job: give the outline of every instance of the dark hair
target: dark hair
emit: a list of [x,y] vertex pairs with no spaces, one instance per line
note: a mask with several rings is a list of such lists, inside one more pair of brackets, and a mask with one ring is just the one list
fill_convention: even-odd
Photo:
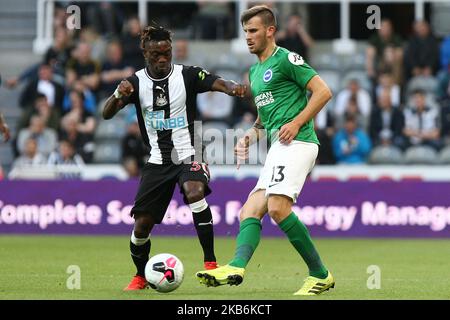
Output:
[[149,26],[145,27],[140,36],[141,40],[140,46],[143,51],[145,47],[145,43],[149,41],[167,41],[172,42],[172,35],[171,31],[168,30],[161,26]]
[[252,7],[248,9],[243,12],[240,19],[241,25],[242,25],[252,18],[257,15],[261,18],[263,23],[266,27],[271,26],[277,26],[277,23],[275,15],[271,8],[265,5],[258,5]]
[[39,92],[35,95],[35,99],[33,100],[37,101],[39,99],[47,99],[47,96],[44,94],[40,92]]
[[426,91],[422,89],[418,88],[412,91],[412,95],[420,95],[424,96],[426,95]]

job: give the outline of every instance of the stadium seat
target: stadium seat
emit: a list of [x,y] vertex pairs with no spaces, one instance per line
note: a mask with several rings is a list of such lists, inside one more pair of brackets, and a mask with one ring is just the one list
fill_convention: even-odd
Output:
[[439,155],[439,163],[442,164],[450,164],[450,146],[446,146],[446,147],[442,149]]
[[120,163],[121,159],[121,151],[120,144],[116,143],[109,142],[105,143],[101,143],[97,144],[97,145],[94,152],[94,162],[97,163]]
[[95,133],[95,140],[106,139],[120,139],[125,136],[127,128],[126,121],[122,118],[114,118],[107,121],[100,121]]
[[376,146],[372,151],[369,157],[369,163],[374,164],[402,164],[403,162],[403,156],[402,151],[398,148],[394,146]]
[[328,69],[324,69],[322,70],[317,70],[317,71],[320,76],[326,83],[333,93],[337,94],[339,92],[341,85],[341,78],[339,72],[334,70]]
[[366,57],[364,52],[357,52],[357,53],[349,55],[344,55],[340,56],[340,60],[341,68],[347,71],[356,70],[365,72],[366,64],[365,66],[366,61]]
[[310,64],[315,70],[319,69],[323,69],[339,71],[341,67],[338,62],[338,58],[336,55],[329,53],[320,53],[322,54],[317,54],[313,56],[310,58],[311,62]]
[[427,146],[415,146],[408,148],[405,152],[405,163],[410,164],[436,164],[438,161],[438,155],[436,151],[431,147]]

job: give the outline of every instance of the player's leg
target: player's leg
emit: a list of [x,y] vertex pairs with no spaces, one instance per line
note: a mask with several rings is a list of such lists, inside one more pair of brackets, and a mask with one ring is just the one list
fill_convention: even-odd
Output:
[[130,241],[130,253],[137,270],[136,274],[125,290],[138,290],[147,288],[147,282],[145,279],[145,266],[148,261],[151,246],[150,233],[155,224],[161,223],[173,194],[176,183],[177,172],[169,165],[160,165],[148,164],[144,167],[141,180],[131,213],[135,220],[134,226]]
[[249,262],[260,241],[262,225],[261,224],[261,220],[267,212],[267,199],[265,195],[265,190],[260,189],[252,193],[242,208],[240,214],[240,226],[239,233],[236,240],[236,248],[234,258],[230,261],[229,265],[240,268],[245,268]]
[[204,258],[204,263],[205,269],[214,269],[217,267],[216,258],[214,251],[214,239],[213,220],[211,210],[205,198],[205,186],[203,182],[199,181],[185,181],[182,186],[186,200],[193,214],[193,220],[200,244],[203,250]]
[[258,245],[260,241],[261,229],[261,220],[267,211],[267,200],[265,196],[265,190],[258,190],[251,193],[247,201],[244,205],[240,213],[240,229],[237,238],[236,250],[234,257],[230,263],[214,270],[199,271],[196,275],[200,283],[210,286],[216,286],[228,284],[231,285],[239,285],[243,280],[245,269]]
[[308,231],[306,227],[292,211],[292,199],[284,195],[269,195],[268,208],[269,214],[284,232],[293,246],[303,259],[307,265],[309,270],[309,276],[306,280],[303,286],[296,294],[302,294],[313,295],[318,294],[334,286],[334,280],[332,276],[328,271],[322,262],[318,252],[315,247]]
[[151,246],[150,233],[155,223],[153,219],[149,214],[135,213],[134,215],[135,221],[133,230],[131,235],[130,244],[129,243],[131,257],[136,268],[136,274],[129,285],[124,290],[139,290],[147,287],[147,282],[145,279],[145,267],[149,259],[149,255]]
[[214,239],[213,220],[211,210],[205,198],[205,197],[211,193],[211,190],[208,185],[210,177],[209,170],[206,163],[194,161],[192,162],[182,164],[178,184],[179,182],[180,189],[184,196],[184,202],[188,204],[193,214],[193,220],[201,247],[204,255],[204,265],[205,269],[215,269],[217,265],[214,249]]
[[[309,288],[319,294],[333,285],[335,285],[330,273],[330,279],[328,279],[329,272],[322,262],[306,227],[298,218],[292,210],[292,205],[302,189],[307,176],[313,167],[318,153],[318,147],[314,144],[295,141],[288,145],[284,145],[277,143],[272,146],[278,155],[282,155],[273,160],[274,165],[272,178],[266,193],[268,196],[268,213],[286,235],[293,246],[303,259],[308,266],[310,277],[307,279],[324,280],[321,282],[314,281],[321,284],[325,281],[325,286],[319,290]],[[314,283],[308,280],[308,285]],[[296,156],[299,154],[303,155],[300,157]]]

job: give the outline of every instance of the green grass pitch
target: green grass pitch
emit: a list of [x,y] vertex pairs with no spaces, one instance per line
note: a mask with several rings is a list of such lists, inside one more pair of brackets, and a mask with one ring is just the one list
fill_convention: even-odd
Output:
[[[248,268],[242,286],[207,288],[197,283],[194,273],[202,268],[202,257],[197,238],[152,237],[152,254],[167,252],[177,255],[185,265],[185,278],[180,288],[169,294],[157,293],[150,289],[139,292],[123,292],[122,290],[134,274],[134,267],[129,256],[129,238],[125,236],[9,236],[1,235],[0,240],[0,299],[142,299],[219,300],[234,299],[318,299],[450,299],[450,240],[339,239],[316,239],[315,241],[324,262],[329,267],[336,279],[336,288],[320,296],[303,298],[291,295],[299,289],[307,272],[306,266],[285,238],[263,238]],[[219,263],[227,263],[234,250],[235,238],[216,238],[216,251]],[[78,265],[81,271],[81,290],[67,290],[66,282],[70,274],[66,273],[68,265]],[[381,271],[381,288],[369,290],[366,283],[370,275],[367,270],[370,265],[377,265]]]

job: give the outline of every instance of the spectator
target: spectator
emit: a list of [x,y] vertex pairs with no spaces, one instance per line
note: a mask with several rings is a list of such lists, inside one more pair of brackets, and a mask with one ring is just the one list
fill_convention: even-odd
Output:
[[357,122],[358,127],[367,132],[370,118],[362,114],[358,106],[357,100],[355,96],[351,96],[349,100],[344,113],[343,116],[339,117],[336,118],[335,124],[337,128],[342,128],[344,127],[345,117],[348,115],[353,115],[355,118]]
[[122,161],[125,162],[125,160],[130,158],[135,159],[138,166],[138,168],[142,169],[147,159],[149,153],[147,148],[143,142],[141,136],[139,127],[137,122],[133,118],[129,123],[126,136],[122,140]]
[[318,155],[317,163],[325,165],[335,164],[336,160],[334,156],[332,144],[332,140],[335,133],[335,124],[334,118],[330,112],[324,107],[317,115],[314,119],[314,126],[316,134],[320,142],[319,154]]
[[174,44],[174,48],[173,63],[175,64],[179,64],[192,65],[188,62],[189,56],[189,45],[188,41],[184,39],[179,39],[181,40],[176,40]]
[[187,40],[183,39],[180,39],[175,41],[174,46],[174,51],[173,62],[174,64],[193,65],[197,65],[197,66],[206,64],[205,63],[205,57],[201,54],[198,53],[194,56],[190,55],[189,48],[189,44]]
[[380,63],[383,59],[383,55],[386,47],[389,46],[393,47],[392,58],[394,64],[402,64],[403,56],[402,41],[400,37],[396,34],[394,32],[391,21],[387,19],[383,19],[380,25],[380,29],[378,29],[376,34],[372,35],[369,39],[369,44],[366,50],[366,70],[369,77],[374,81],[378,77]]
[[445,72],[447,72],[450,66],[450,35],[449,35],[445,37],[441,43],[440,52],[440,62],[441,70]]
[[441,111],[440,115],[441,123],[441,136],[445,145],[450,145],[450,100],[446,100],[441,103]]
[[383,72],[379,75],[378,80],[378,84],[376,87],[376,96],[377,100],[384,91],[388,91],[391,99],[391,103],[393,107],[397,107],[400,106],[401,100],[400,86],[394,81],[394,78],[392,74],[388,72]]
[[394,85],[401,85],[403,82],[403,67],[401,63],[398,63],[396,56],[396,48],[392,45],[387,45],[384,49],[380,60],[377,66],[377,71],[378,79],[383,74],[391,74]]
[[83,42],[89,44],[91,49],[90,56],[93,61],[102,61],[105,59],[106,45],[105,41],[96,30],[90,27],[85,27],[81,29],[79,36],[79,42]]
[[70,103],[71,103],[69,112],[65,114],[62,120],[62,124],[66,123],[65,119],[69,117],[73,117],[77,122],[77,131],[86,135],[91,136],[93,135],[95,130],[96,122],[95,118],[93,114],[86,110],[83,104],[84,100],[83,93],[75,90],[70,92]]
[[36,115],[40,116],[44,121],[46,127],[53,129],[56,131],[59,130],[60,122],[60,111],[57,109],[50,106],[47,96],[41,93],[37,93],[36,97],[34,101],[33,107],[27,109],[22,115],[18,123],[18,128],[19,130],[29,126],[31,118]]
[[71,56],[71,52],[73,48],[71,41],[70,35],[67,31],[66,27],[62,28],[56,28],[55,33],[54,41],[52,46],[47,51],[44,56],[44,63],[50,65],[55,73],[61,79],[57,81],[61,84],[65,83],[64,82],[65,72],[65,67],[67,63]]
[[123,59],[123,51],[120,42],[116,41],[111,41],[107,47],[107,60],[103,63],[102,67],[102,71],[100,75],[101,79],[101,97],[103,98],[109,96],[116,88],[122,79],[128,78],[133,74],[135,70],[131,67],[127,65]]
[[280,46],[297,53],[303,57],[307,62],[309,57],[309,49],[314,45],[314,41],[305,28],[302,20],[299,15],[291,15],[288,20],[286,29],[281,31],[278,36],[277,44]]
[[333,139],[333,150],[338,163],[356,164],[365,162],[367,156],[371,149],[371,141],[365,132],[358,127],[356,118],[352,115],[345,116],[344,128],[337,132]]
[[38,152],[38,148],[36,139],[30,137],[25,141],[25,145],[23,153],[13,162],[13,167],[33,166],[42,165],[46,164],[46,158],[42,154]]
[[134,70],[139,70],[145,67],[145,62],[140,46],[140,40],[141,26],[138,17],[131,17],[126,24],[126,29],[124,34],[121,38],[120,42],[122,43],[123,51],[123,58],[128,64],[134,68]]
[[31,117],[29,128],[20,129],[17,140],[17,148],[20,154],[23,154],[25,150],[25,142],[30,138],[34,138],[37,142],[38,152],[44,155],[44,156],[48,156],[57,146],[57,135],[55,130],[46,127],[44,119],[37,115]]
[[49,156],[47,164],[50,165],[70,165],[83,166],[84,164],[82,157],[76,153],[73,145],[69,141],[65,140],[61,140],[59,143],[59,147],[57,151],[53,151]]
[[405,67],[405,79],[408,80],[413,77],[418,76],[424,76],[428,77],[436,74],[439,67],[439,44],[431,32],[429,24],[425,21],[416,21],[414,24],[414,36],[409,41],[405,50],[405,57],[404,61]]
[[76,153],[80,155],[85,163],[91,163],[93,160],[94,150],[95,148],[93,136],[92,134],[86,134],[78,131],[78,127],[79,123],[76,115],[71,114],[63,119],[61,126],[62,127],[61,134],[61,140],[67,140],[74,146]]
[[364,119],[366,124],[370,116],[372,105],[370,94],[364,89],[360,87],[359,81],[356,79],[351,79],[348,83],[347,88],[338,93],[334,110],[334,114],[338,122],[342,123],[343,117],[345,113],[348,109],[349,103],[352,98],[354,99],[358,109],[358,111]]
[[440,72],[437,78],[438,82],[438,86],[437,90],[436,95],[439,100],[449,100],[450,98],[450,66],[449,64],[448,70]]
[[63,115],[70,111],[72,102],[71,101],[71,92],[76,91],[82,93],[83,99],[83,106],[85,110],[95,115],[97,106],[97,100],[93,92],[86,86],[80,81],[76,81],[72,86],[71,89],[66,91],[63,102],[62,113]]
[[91,47],[88,43],[84,42],[80,42],[77,46],[73,53],[73,57],[69,60],[67,64],[66,77],[66,87],[72,87],[76,81],[81,81],[81,83],[89,89],[95,92],[99,85],[100,81],[100,67],[99,63],[91,58]]
[[53,72],[51,66],[47,64],[43,64],[39,67],[38,74],[38,78],[29,82],[22,92],[19,103],[22,108],[26,109],[32,106],[37,95],[40,93],[44,94],[47,98],[49,105],[54,108],[61,110],[64,94],[64,87],[60,84],[53,80]]
[[417,89],[413,94],[412,105],[404,110],[405,122],[405,126],[403,132],[407,139],[408,145],[428,145],[438,150],[439,150],[442,144],[440,137],[439,118],[439,114],[437,108],[428,107],[426,103],[426,92]]
[[369,131],[370,137],[374,146],[381,145],[393,145],[403,150],[405,146],[405,140],[403,135],[404,121],[405,123],[403,112],[398,108],[394,108],[392,104],[392,99],[388,90],[384,90],[379,93],[377,106],[374,108],[370,118],[370,126]]
[[9,140],[10,136],[10,131],[9,127],[4,119],[4,117],[2,113],[0,111],[0,134],[4,137],[2,137],[4,142],[6,142]]

